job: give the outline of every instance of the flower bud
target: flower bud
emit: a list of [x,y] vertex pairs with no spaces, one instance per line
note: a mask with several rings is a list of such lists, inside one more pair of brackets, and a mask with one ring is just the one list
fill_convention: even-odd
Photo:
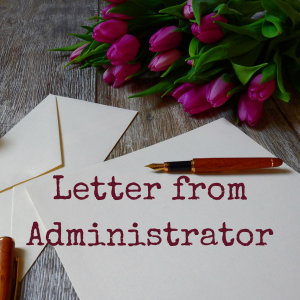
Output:
[[229,100],[232,95],[227,95],[236,85],[236,83],[229,83],[225,82],[222,78],[222,76],[220,76],[209,83],[209,86],[207,92],[207,101],[214,107],[218,107],[222,105],[228,100]]
[[191,66],[195,66],[195,60],[189,60],[188,59],[187,64]]
[[86,44],[85,44],[76,49],[70,56],[69,61],[70,62],[79,56],[80,56],[81,53],[86,46],[90,44],[88,43]]
[[210,103],[207,102],[206,95],[208,87],[208,84],[202,85],[186,83],[178,88],[174,91],[173,95],[178,101],[180,104],[181,102],[184,107],[184,111],[190,114],[197,114],[204,111],[209,109],[212,107]]
[[173,49],[159,54],[152,60],[148,67],[152,70],[150,71],[157,72],[167,70],[173,63],[182,57],[182,55],[180,51],[176,49]]
[[141,68],[141,64],[140,62],[136,64],[126,64],[118,65],[114,67],[113,74],[115,77],[116,78],[113,87],[116,88],[118,87],[126,81],[126,78],[134,74],[140,70]]
[[154,34],[152,36],[150,39],[150,51],[155,52],[161,52],[170,50],[174,49],[180,45],[182,41],[182,33],[180,32],[172,32],[177,29],[179,28],[175,26],[166,26],[168,27],[164,27],[159,30]]
[[110,66],[110,67],[106,69],[106,70],[103,74],[103,81],[107,83],[113,83],[115,80],[116,79],[113,73],[115,66]]
[[107,54],[107,58],[110,60],[112,65],[117,65],[124,64],[134,59],[136,56],[139,50],[140,44],[138,40],[135,36],[127,34],[126,34],[118,40],[108,49]]
[[103,22],[98,25],[94,28],[93,35],[92,34],[93,39],[99,42],[108,43],[113,43],[127,33],[128,27],[127,22],[119,20],[110,20]]
[[262,79],[263,76],[264,75],[260,74],[255,77],[252,80],[248,90],[248,94],[251,100],[261,101],[265,101],[266,100],[275,92],[276,86],[276,82],[274,79],[264,83],[260,83]]
[[238,105],[238,115],[240,120],[242,121],[246,121],[250,126],[254,126],[259,120],[262,115],[263,106],[263,102],[257,101],[252,101],[249,97],[247,93],[245,93],[240,97]]
[[192,5],[192,0],[188,0],[186,5],[183,8],[183,14],[186,19],[193,19],[194,17],[194,15]]
[[192,32],[197,39],[204,43],[209,44],[217,42],[219,40],[224,37],[224,36],[223,32],[219,26],[219,25],[215,24],[214,21],[219,21],[224,23],[228,22],[226,18],[221,15],[214,17],[216,15],[215,13],[211,13],[201,18],[201,26],[199,27],[197,23],[194,23],[191,28]]
[[111,12],[109,12],[109,10],[119,5],[117,4],[111,4],[107,6],[102,10],[103,18],[107,20],[113,19],[126,20],[132,19],[135,17],[128,16],[124,14],[115,13]]

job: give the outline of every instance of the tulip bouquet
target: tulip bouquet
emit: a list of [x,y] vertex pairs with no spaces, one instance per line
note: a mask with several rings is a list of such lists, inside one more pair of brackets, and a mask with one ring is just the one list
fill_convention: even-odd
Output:
[[58,51],[73,51],[68,64],[81,63],[81,68],[96,67],[102,72],[104,81],[112,84],[115,89],[129,79],[147,72],[160,72],[161,81],[149,89],[131,97],[140,97],[158,93],[163,96],[172,94],[183,106],[185,111],[190,114],[197,114],[214,107],[219,107],[230,99],[238,120],[245,121],[252,126],[256,124],[261,116],[264,102],[273,94],[287,103],[291,98],[284,86],[283,78],[289,78],[297,90],[300,91],[300,12],[300,2],[296,0],[263,0],[259,1],[245,0],[154,0],[110,0],[109,5],[104,8],[102,17],[93,17],[89,20],[98,20],[93,26],[81,26],[87,30],[85,34],[70,34],[84,40],[76,45],[51,50]]

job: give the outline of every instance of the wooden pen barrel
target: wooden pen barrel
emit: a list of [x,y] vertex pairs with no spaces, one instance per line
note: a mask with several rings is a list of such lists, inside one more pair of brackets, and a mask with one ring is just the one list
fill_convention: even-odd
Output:
[[227,171],[234,171],[256,169],[278,167],[282,165],[282,160],[278,158],[203,158],[201,159],[194,159],[192,165],[192,170],[196,173],[218,172]]
[[8,237],[4,237],[0,238],[0,300],[11,300],[13,296],[13,287],[12,285],[14,273],[14,263],[15,259],[14,255],[15,243],[13,239]]

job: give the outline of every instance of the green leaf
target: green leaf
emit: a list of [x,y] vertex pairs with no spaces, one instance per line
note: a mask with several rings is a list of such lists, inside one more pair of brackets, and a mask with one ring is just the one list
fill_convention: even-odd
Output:
[[239,56],[248,52],[255,48],[260,42],[248,36],[236,34],[238,35],[231,35],[227,37],[214,47],[209,50],[201,55],[197,62],[194,75],[201,73],[201,68],[206,64],[210,62],[218,61],[226,59],[230,59]]
[[102,17],[98,16],[96,16],[88,18],[88,20],[95,20],[108,21]]
[[98,42],[94,40],[87,48],[86,46],[82,52],[81,52],[80,56],[83,56],[90,52],[96,48],[103,44],[103,43]]
[[223,4],[225,3],[221,4],[214,9],[214,12],[218,12],[217,13],[215,17],[219,15],[231,14],[236,15],[241,15],[243,14],[238,11],[234,9],[229,8],[228,4]]
[[227,93],[227,97],[231,96],[236,93],[241,91],[245,90],[245,86],[241,84],[241,85],[236,86],[236,87]]
[[166,26],[174,25],[177,21],[174,16],[168,15],[147,15],[145,16],[140,16],[128,21],[128,23],[127,21],[129,29],[127,33],[136,35],[143,34],[148,30],[152,32]]
[[91,32],[93,32],[94,28],[89,26],[80,26],[80,27],[85,29],[89,32],[85,33],[87,34]]
[[266,37],[264,37],[261,31],[262,23],[263,25],[264,20],[262,19],[248,25],[242,26],[237,26],[221,22],[217,21],[214,22],[220,26],[220,27],[228,30],[233,32],[249,36],[259,41],[263,41],[266,40]]
[[265,19],[267,21],[273,23],[278,31],[279,34],[283,33],[283,22],[278,18],[272,15],[268,12],[266,12]]
[[295,64],[290,64],[288,69],[289,73],[290,79],[295,89],[299,92],[300,92],[300,70],[297,65],[296,67]]
[[256,12],[260,12],[264,10],[262,6],[261,1],[253,1],[235,0],[231,0],[228,2],[228,6],[233,9],[236,10],[237,10],[243,15],[252,17]]
[[264,48],[265,44],[265,42],[261,42],[254,48],[250,51],[242,55],[231,59],[231,63],[232,62],[239,65],[246,66],[251,66],[255,65],[258,59]]
[[188,23],[187,22],[186,26],[182,27],[180,27],[177,29],[172,32],[181,32],[192,35],[191,28],[190,24]]
[[261,84],[267,82],[271,80],[276,79],[277,75],[277,66],[274,61],[272,61],[262,70],[263,78],[262,76]]
[[282,1],[276,0],[278,6],[282,11],[283,13],[289,17],[292,21],[294,28],[295,29],[299,29],[300,25],[300,13],[295,10],[291,5]]
[[238,79],[235,73],[224,73],[222,76],[222,80],[226,82],[227,83],[233,83],[237,82]]
[[183,8],[186,4],[188,2],[185,2],[179,5],[174,6],[165,8],[159,11],[159,13],[164,14],[164,13],[166,14],[170,14],[178,17],[181,18],[185,19],[184,15],[183,14]]
[[185,72],[186,73],[188,68],[186,66],[184,67],[183,67],[176,72],[169,75],[163,79],[157,84],[149,89],[144,91],[140,93],[129,97],[129,98],[142,97],[149,95],[165,92],[165,91],[173,89],[176,85],[174,82],[177,78],[182,76]]
[[153,0],[149,1],[141,0],[129,0],[144,8],[154,12],[157,12],[165,6],[161,0]]
[[299,38],[295,40],[293,40],[289,43],[285,44],[285,50],[287,47],[287,50],[282,54],[289,57],[292,58],[297,65],[300,65],[300,58],[298,49],[299,47],[300,40]]
[[102,44],[96,48],[83,55],[81,55],[73,60],[72,62],[77,62],[75,63],[81,62],[87,58],[92,56],[95,55],[101,56],[106,54],[106,52],[109,48],[111,45],[112,44],[105,43],[103,44]]
[[93,42],[94,40],[91,35],[85,34],[75,34],[71,33],[67,35],[69,35],[74,36],[86,41]]
[[245,86],[248,82],[256,72],[267,65],[269,63],[265,63],[257,66],[247,67],[249,66],[243,66],[232,63],[233,67],[238,78],[241,82]]
[[208,70],[202,70],[202,74],[201,72],[197,77],[198,77],[205,80],[209,81],[213,80],[216,76],[222,72],[226,71],[224,70],[229,70],[231,66],[226,62],[227,63],[219,64],[215,67],[208,68],[210,69]]
[[282,61],[281,57],[277,51],[274,57],[274,62],[276,63],[277,67],[277,87],[275,93],[274,93],[277,97],[285,102],[289,102],[290,98],[290,93],[287,92],[284,87],[282,75]]
[[265,10],[266,10],[272,15],[278,18],[284,22],[286,20],[287,16],[278,6],[279,0],[261,0],[262,5]]
[[282,21],[278,18],[272,15],[271,15],[267,12],[266,11],[265,20],[262,26],[262,33],[265,37],[269,38],[273,38],[283,33],[283,25]]
[[240,120],[238,114],[238,107],[239,99],[239,95],[233,95],[229,101],[230,101],[230,105],[233,112],[233,116],[235,121],[235,124],[239,124]]
[[83,69],[91,66],[88,62],[86,63],[82,66],[78,69]]
[[193,37],[193,38],[190,43],[189,48],[189,54],[190,56],[194,56],[198,54],[198,46],[200,42],[197,38]]
[[184,83],[191,83],[202,84],[207,82],[208,81],[201,79],[203,78],[195,77],[196,76],[192,77],[190,76],[194,73],[194,68],[191,68],[188,73],[184,76],[180,78],[175,81],[175,84]]
[[127,77],[126,80],[128,80],[132,78],[140,75],[150,70],[149,69],[148,67],[150,63],[153,58],[153,55],[151,55],[147,57],[148,58],[144,60],[141,68],[139,71]]
[[129,16],[136,17],[143,15],[145,15],[148,13],[148,9],[140,5],[139,5],[133,1],[129,0],[129,1],[119,4],[108,11],[111,13],[125,14]]
[[73,45],[60,48],[52,49],[47,50],[49,51],[74,51],[78,48],[84,45],[85,43],[86,45],[86,41],[82,41],[84,42],[81,42],[77,44]]
[[166,7],[170,7],[175,5],[179,5],[187,1],[179,0],[162,0],[162,1],[165,6]]
[[161,76],[163,78],[165,77],[170,73],[177,70],[178,69],[183,66],[187,66],[185,65],[187,64],[185,60],[188,56],[183,56],[172,64]]
[[195,18],[199,26],[200,26],[201,21],[201,17],[212,12],[217,6],[224,3],[224,1],[222,0],[193,0],[192,3],[192,7],[194,12]]
[[300,37],[300,30],[296,30],[298,31],[294,31],[290,36],[282,35],[279,36],[271,40],[266,56],[266,60],[270,60],[269,59],[271,55],[273,50],[280,44],[294,39],[295,38]]

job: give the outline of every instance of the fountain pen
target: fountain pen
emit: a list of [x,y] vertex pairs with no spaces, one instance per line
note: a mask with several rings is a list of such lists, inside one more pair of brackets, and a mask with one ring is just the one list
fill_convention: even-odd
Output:
[[278,158],[201,158],[197,158],[190,161],[167,162],[160,164],[155,163],[145,166],[155,170],[162,170],[166,172],[179,171],[190,171],[196,173],[207,173],[218,172],[235,171],[255,169],[269,168],[278,167],[282,165],[282,160]]

